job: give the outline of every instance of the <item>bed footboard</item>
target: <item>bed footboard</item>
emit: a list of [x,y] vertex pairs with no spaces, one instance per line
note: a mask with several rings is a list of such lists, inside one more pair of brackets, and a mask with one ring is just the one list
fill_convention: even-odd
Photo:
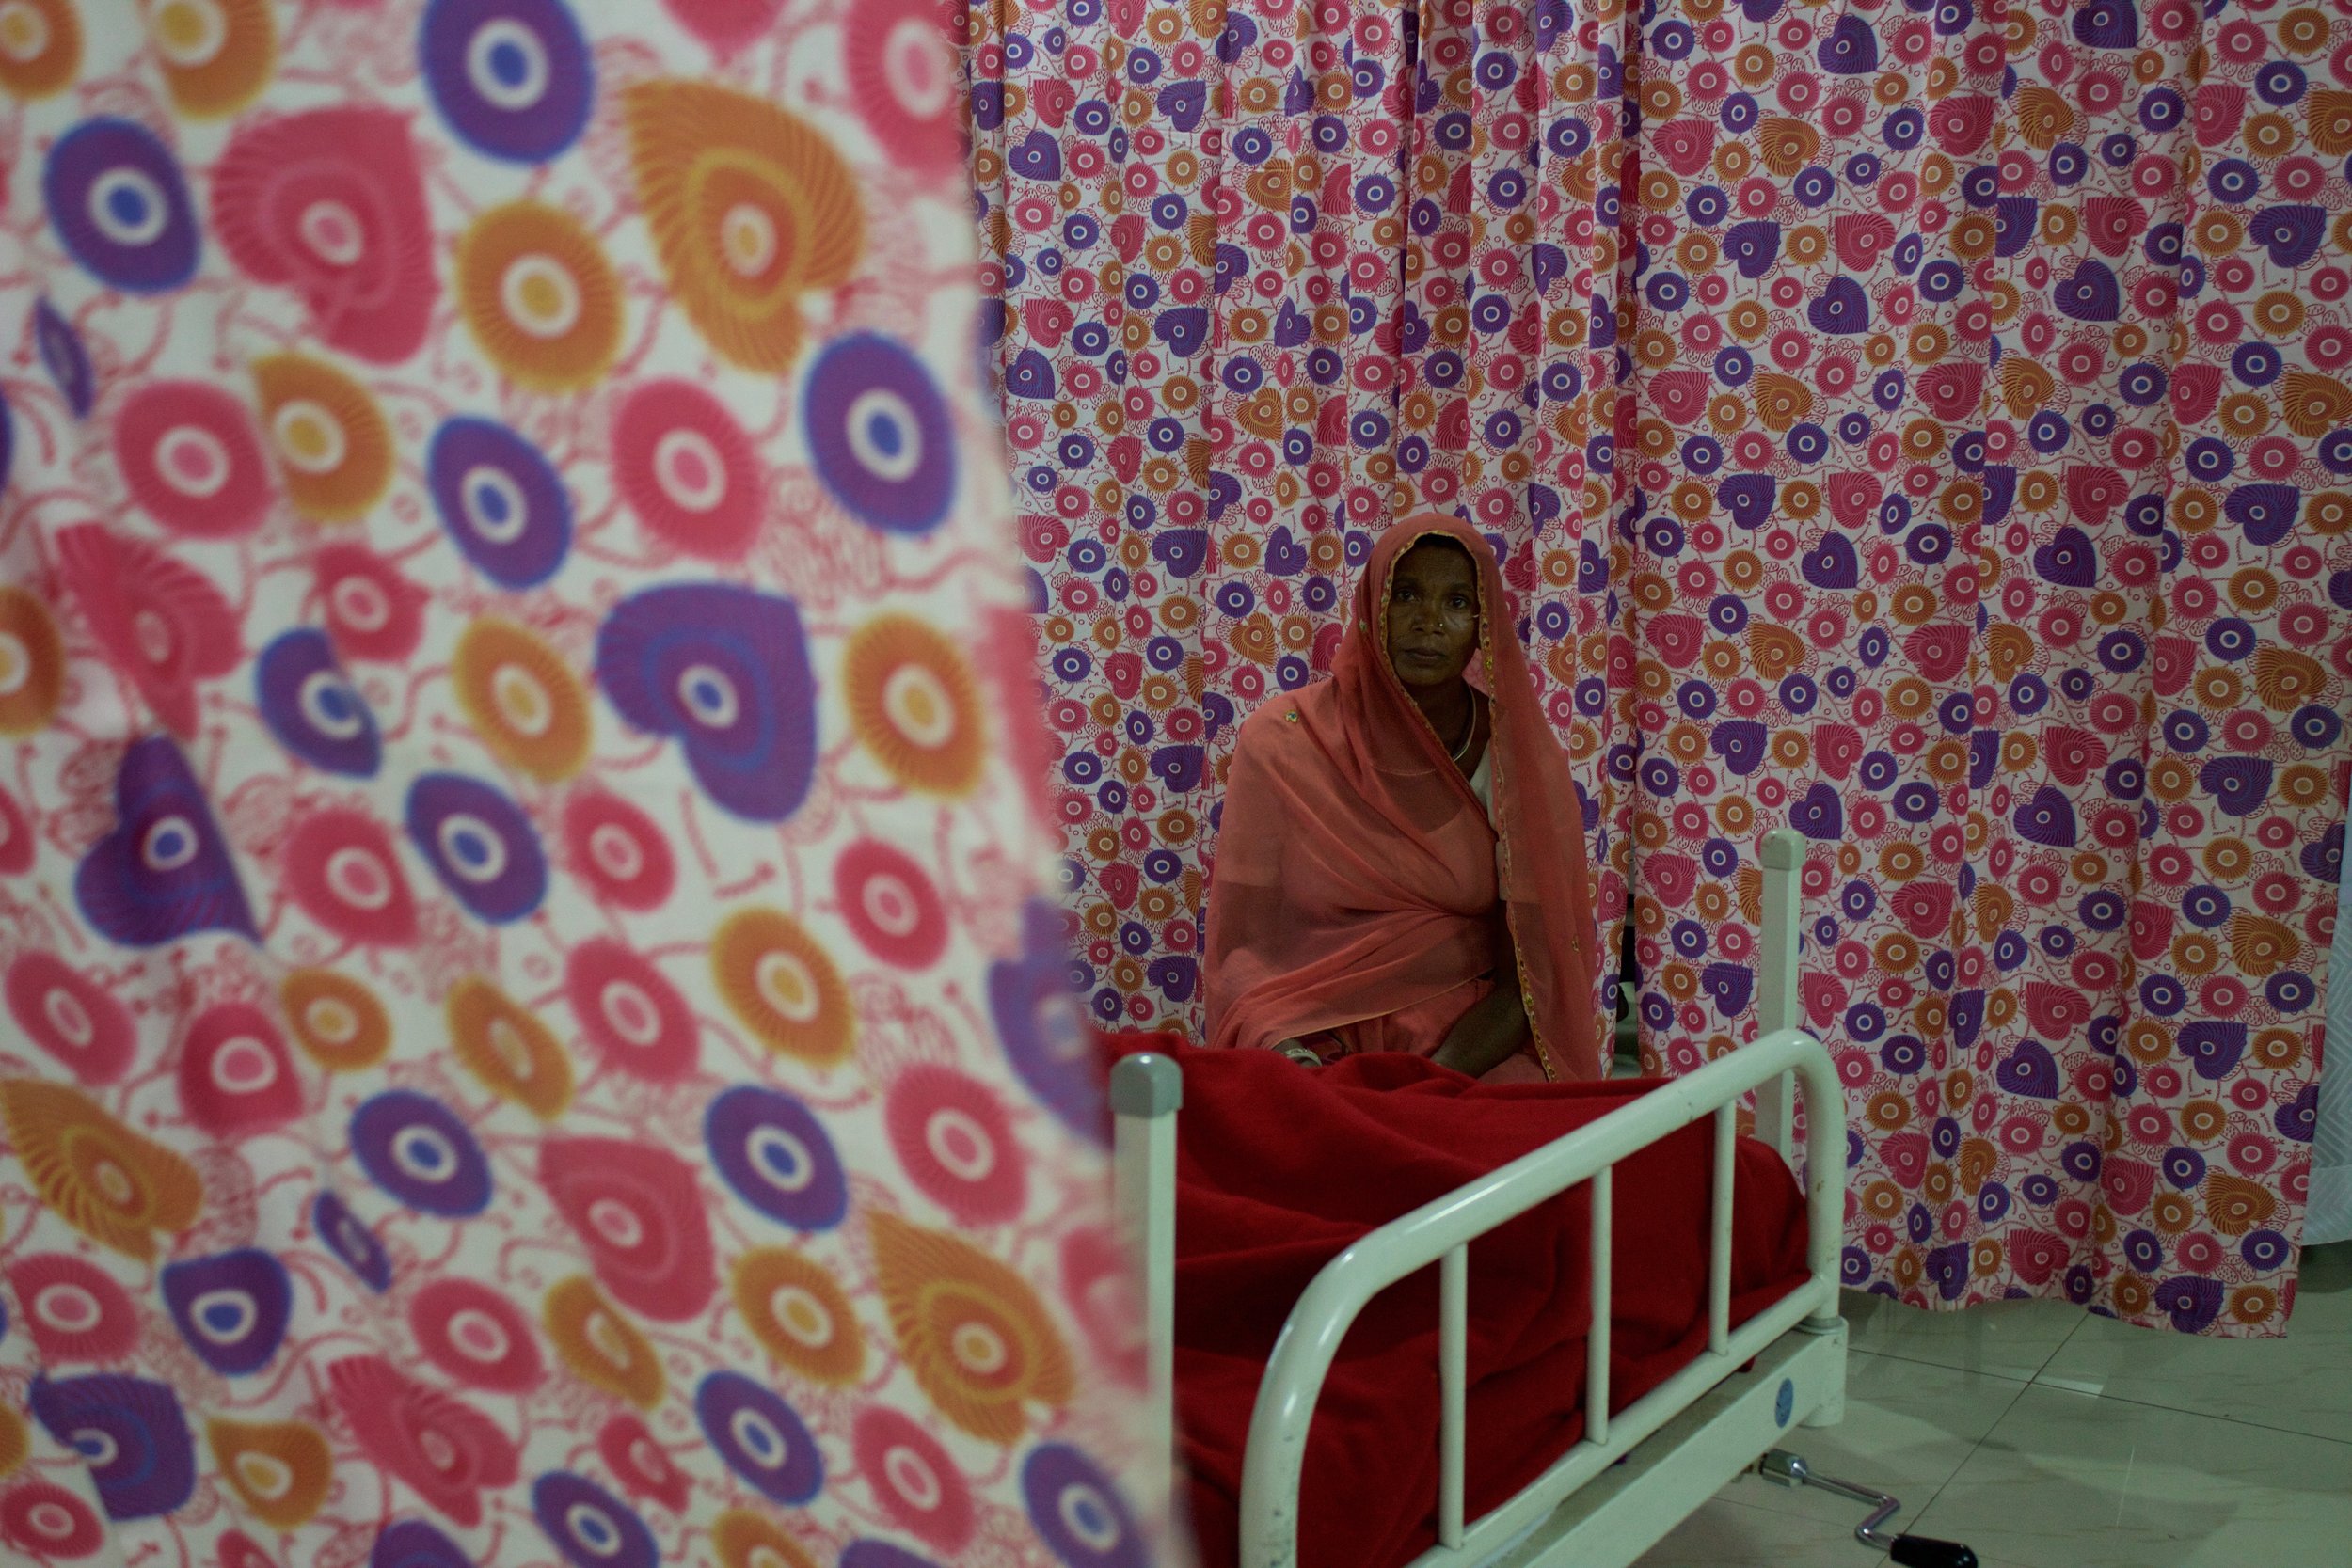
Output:
[[[1440,1268],[1439,1364],[1441,1398],[1438,1544],[1422,1563],[1477,1562],[1515,1541],[1549,1511],[1794,1327],[1836,1336],[1845,1143],[1842,1094],[1824,1047],[1800,1032],[1782,1029],[1372,1232],[1335,1257],[1302,1294],[1275,1346],[1255,1408],[1245,1459],[1241,1500],[1243,1568],[1295,1568],[1298,1493],[1310,1423],[1326,1376],[1347,1331],[1374,1295],[1435,1262]],[[1472,1240],[1575,1186],[1589,1182],[1593,1192],[1593,1318],[1584,1438],[1533,1486],[1474,1524],[1464,1521],[1462,1485],[1468,1245]],[[1659,1139],[1708,1116],[1714,1118],[1715,1148],[1708,1349],[1658,1389],[1613,1416],[1609,1412],[1610,1175],[1616,1164]],[[1729,1262],[1735,1117],[1746,1093],[1792,1071],[1805,1088],[1809,1279],[1782,1301],[1736,1329],[1729,1322]]]

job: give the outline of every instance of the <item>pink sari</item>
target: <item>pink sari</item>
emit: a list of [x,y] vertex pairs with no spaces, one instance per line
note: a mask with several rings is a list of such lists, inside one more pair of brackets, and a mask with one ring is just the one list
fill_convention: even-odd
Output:
[[[1486,540],[1459,519],[1427,513],[1396,522],[1377,543],[1356,589],[1347,632],[1327,679],[1267,701],[1243,723],[1229,771],[1211,893],[1204,978],[1208,1042],[1215,1047],[1267,1048],[1299,1038],[1327,1056],[1375,1051],[1434,1054],[1461,1017],[1500,984],[1518,985],[1533,1029],[1528,1048],[1486,1074],[1489,1081],[1600,1077],[1587,847],[1565,758],[1539,707],[1523,650],[1509,628],[1500,571]],[[1391,571],[1406,549],[1433,533],[1461,542],[1476,563],[1482,598],[1481,648],[1470,679],[1490,697],[1492,819],[1394,673],[1384,636]]]

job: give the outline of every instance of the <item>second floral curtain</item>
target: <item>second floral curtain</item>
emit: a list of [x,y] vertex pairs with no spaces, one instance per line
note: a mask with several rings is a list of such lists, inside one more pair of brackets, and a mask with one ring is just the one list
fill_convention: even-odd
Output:
[[1607,519],[1614,499],[1620,347],[1623,15],[1532,8],[1275,2],[1148,7],[1134,0],[1074,0],[1041,8],[977,6],[963,13],[988,284],[1002,301],[994,345],[1047,658],[1049,719],[1064,743],[1056,782],[1084,981],[1102,1023],[1186,1018],[1196,1006],[1204,851],[1216,816],[1218,763],[1234,723],[1270,691],[1303,685],[1328,662],[1349,578],[1390,517],[1423,505],[1463,512],[1498,541],[1549,686],[1552,718],[1572,741],[1597,810]]
[[1046,653],[1079,966],[1098,1020],[1184,1019],[1197,1004],[1197,918],[1230,728],[1269,689],[1309,679],[1341,633],[1332,612],[1374,531],[1415,506],[1457,511],[1496,535],[1598,850],[1597,910],[1634,927],[1645,1059],[1683,1072],[1754,1030],[1759,834],[1787,824],[1808,836],[1804,1006],[1847,1080],[1852,1136],[1848,1281],[1932,1306],[2044,1294],[2191,1332],[2275,1334],[2288,1316],[2309,1171],[2352,678],[2352,35],[2339,10],[2148,0],[1752,0],[1513,4],[1048,1],[962,11],[994,337]]

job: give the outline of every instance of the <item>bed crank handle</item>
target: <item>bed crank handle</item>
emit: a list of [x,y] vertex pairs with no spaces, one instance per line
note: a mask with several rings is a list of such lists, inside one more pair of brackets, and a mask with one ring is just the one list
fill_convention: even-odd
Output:
[[1900,1502],[1894,1497],[1814,1472],[1803,1457],[1786,1449],[1770,1449],[1756,1466],[1763,1478],[1788,1487],[1810,1486],[1873,1506],[1874,1512],[1853,1532],[1864,1544],[1887,1550],[1890,1561],[1901,1568],[1979,1568],[1979,1560],[1971,1548],[1963,1544],[1906,1534],[1892,1534],[1883,1527],[1899,1510]]

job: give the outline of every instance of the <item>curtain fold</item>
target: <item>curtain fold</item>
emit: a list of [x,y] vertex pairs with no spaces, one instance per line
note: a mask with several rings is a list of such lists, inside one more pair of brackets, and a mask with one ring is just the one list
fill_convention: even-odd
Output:
[[1853,1127],[1848,1281],[1932,1307],[2042,1294],[2186,1332],[2279,1333],[2307,1195],[2352,654],[2351,205],[2352,34],[2339,11],[2106,0],[2077,5],[1664,0],[1644,7],[1063,3],[967,11],[980,206],[1004,306],[996,345],[1050,670],[1070,910],[1099,1018],[1179,1019],[1195,1006],[1197,909],[1230,725],[1268,689],[1312,677],[1367,517],[1438,505],[1496,532],[1603,867],[1596,908],[1633,925],[1645,1061],[1678,1073],[1753,1031],[1760,833],[1786,824],[1808,836],[1804,1006],[1841,1064]]
[[[2345,562],[2344,353],[2341,176],[2310,154],[2334,140],[2342,35],[2314,8],[2250,20],[2108,0],[2078,8],[1683,8],[1651,30],[1643,84],[1645,277],[1634,391],[1652,519],[1635,525],[1634,570],[1678,576],[1637,633],[1644,701],[1720,703],[1702,742],[1766,812],[1814,838],[1805,1011],[1838,1052],[1857,1128],[1848,1280],[1937,1304],[2044,1292],[2181,1330],[2276,1331],[2307,1179],[2327,895],[2313,860],[2335,817],[2347,646],[2324,578]],[[1661,758],[1645,725],[1634,850],[1645,895],[1728,797],[1692,779],[1703,736],[1669,727]],[[1677,919],[1667,891],[1643,925],[1646,1017],[1676,1067],[1710,1010],[1684,1006],[1725,931]],[[1701,599],[1710,568],[1731,594]]]
[[[2328,1061],[2319,1082],[2305,1244],[2313,1245],[2352,1241],[2352,1050]],[[2340,825],[2322,851],[2333,856],[2340,877],[2326,997],[2326,1033],[2334,1042],[2352,1040],[2352,988],[2344,984],[2344,976],[2352,973],[2352,857],[2344,854],[2344,832]]]

